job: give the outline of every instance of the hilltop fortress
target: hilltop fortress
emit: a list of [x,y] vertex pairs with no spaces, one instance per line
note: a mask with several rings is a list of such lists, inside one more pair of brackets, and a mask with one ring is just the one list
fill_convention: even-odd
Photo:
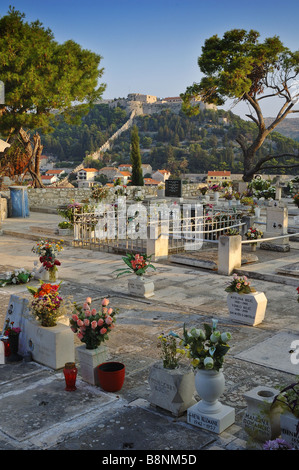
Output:
[[[130,114],[135,110],[135,115],[149,114],[160,113],[165,109],[171,109],[175,113],[179,113],[181,109],[182,101],[181,97],[169,97],[161,99],[155,96],[136,93],[130,93],[126,98],[104,99],[98,102],[98,104],[107,104],[111,107],[115,107],[120,106],[126,109],[127,113]],[[193,100],[193,104],[199,104],[201,110],[208,109],[217,110],[216,106],[212,104],[206,104],[199,100]]]

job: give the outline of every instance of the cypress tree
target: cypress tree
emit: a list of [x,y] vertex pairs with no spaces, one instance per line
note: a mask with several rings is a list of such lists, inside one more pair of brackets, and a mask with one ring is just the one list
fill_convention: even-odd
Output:
[[141,155],[140,151],[139,140],[138,129],[136,125],[134,125],[132,129],[131,136],[131,155],[132,173],[131,184],[134,186],[143,186],[144,184],[142,169],[141,162]]

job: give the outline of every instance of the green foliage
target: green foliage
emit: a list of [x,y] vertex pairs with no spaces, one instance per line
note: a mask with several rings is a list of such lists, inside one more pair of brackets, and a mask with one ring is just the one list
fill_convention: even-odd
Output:
[[[5,84],[5,105],[0,106],[4,112],[1,117],[0,128],[3,135],[8,135],[13,128],[16,132],[21,127],[32,129],[41,128],[51,130],[51,115],[54,110],[63,110],[65,120],[73,121],[89,109],[89,104],[100,98],[105,88],[104,84],[98,85],[98,81],[104,70],[98,68],[101,60],[101,56],[90,51],[83,49],[71,39],[60,45],[55,41],[54,36],[50,29],[46,29],[38,20],[31,23],[24,21],[25,15],[11,7],[7,15],[0,18],[0,73],[1,79]],[[84,103],[74,107],[73,102]]]
[[131,155],[132,170],[131,185],[134,186],[143,186],[144,184],[143,178],[141,157],[139,143],[139,139],[138,128],[135,124],[132,129],[131,136],[131,152],[130,157]]

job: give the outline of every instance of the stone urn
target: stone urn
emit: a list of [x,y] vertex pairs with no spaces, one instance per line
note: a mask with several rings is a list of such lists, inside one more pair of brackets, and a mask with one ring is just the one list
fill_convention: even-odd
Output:
[[149,376],[149,382],[151,393],[149,400],[151,404],[171,412],[175,416],[181,416],[188,408],[196,403],[194,396],[195,392],[195,382],[193,370],[189,367],[182,365],[174,369],[170,369],[164,368],[162,362],[154,364],[151,368]]
[[128,281],[128,289],[130,294],[137,297],[143,297],[147,298],[153,296],[154,294],[154,284],[151,280],[147,279],[142,276],[135,275],[135,276]]
[[187,422],[199,427],[219,434],[235,422],[235,412],[234,408],[222,404],[219,400],[225,388],[225,379],[222,370],[214,370],[198,369],[195,376],[195,387],[200,399],[200,401],[187,410]]

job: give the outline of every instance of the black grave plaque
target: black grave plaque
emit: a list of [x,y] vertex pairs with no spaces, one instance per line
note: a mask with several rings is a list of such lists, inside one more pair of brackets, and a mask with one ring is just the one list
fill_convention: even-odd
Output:
[[179,178],[179,180],[170,180],[170,179],[165,181],[165,197],[182,197],[182,182]]

